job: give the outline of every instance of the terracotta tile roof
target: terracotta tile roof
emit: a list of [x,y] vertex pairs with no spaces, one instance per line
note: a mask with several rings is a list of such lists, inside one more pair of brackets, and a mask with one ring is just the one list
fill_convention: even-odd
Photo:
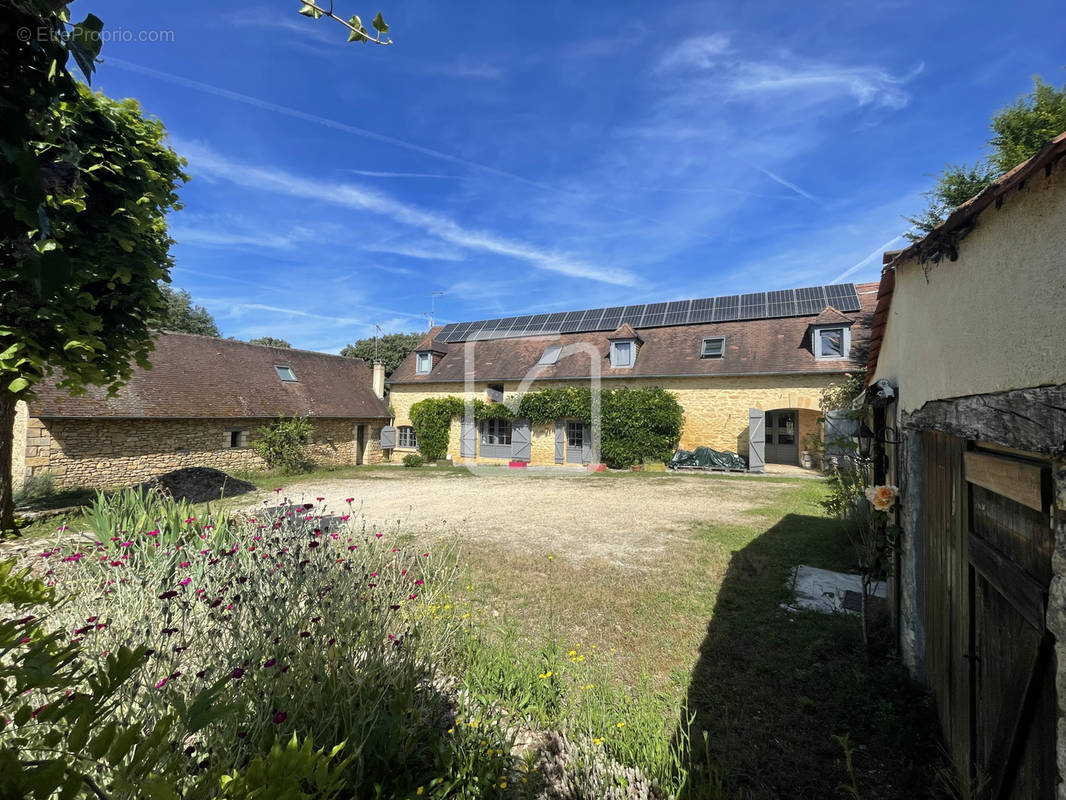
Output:
[[827,306],[810,324],[815,325],[852,324],[853,319],[831,306]]
[[644,341],[631,326],[627,323],[621,326],[612,333],[607,336],[607,340],[634,339],[640,342]]
[[[135,368],[131,380],[111,399],[103,387],[90,387],[84,395],[75,397],[56,387],[60,376],[52,375],[36,388],[36,398],[28,404],[31,417],[111,418],[262,418],[296,414],[326,417],[382,419],[389,416],[386,404],[373,393],[371,371],[362,360],[302,350],[276,348],[242,342],[176,333],[160,334],[150,358],[152,370]],[[281,381],[274,365],[290,366],[298,382]]]
[[[444,354],[430,374],[418,375],[414,369],[414,355],[409,356],[391,376],[390,385],[464,381],[466,347],[474,347],[475,380],[518,380],[531,373],[548,345],[564,345],[564,351],[556,364],[539,367],[536,377],[541,380],[588,378],[590,374],[590,351],[595,357],[603,378],[651,378],[694,376],[840,372],[865,366],[866,350],[878,283],[857,284],[862,311],[840,315],[853,324],[851,358],[841,361],[815,360],[810,348],[809,326],[816,315],[771,319],[637,329],[644,342],[632,368],[611,368],[609,355],[611,332],[598,332],[498,339],[475,342],[433,343]],[[703,337],[725,336],[725,355],[721,358],[700,358]]]

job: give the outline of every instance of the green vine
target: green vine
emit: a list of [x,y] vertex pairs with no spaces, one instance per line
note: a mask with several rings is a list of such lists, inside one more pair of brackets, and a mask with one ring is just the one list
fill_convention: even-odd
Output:
[[[674,394],[659,387],[605,389],[601,394],[601,457],[611,468],[624,468],[646,460],[667,461],[677,446],[683,422],[683,411]],[[478,398],[472,403],[475,420],[498,419],[527,419],[532,424],[549,424],[561,419],[575,419],[591,425],[592,395],[590,389],[579,387],[558,387],[527,393],[520,397],[516,411],[512,402],[488,403]],[[459,396],[423,399],[411,407],[410,415],[421,453],[429,461],[443,458],[449,447],[451,419],[464,414],[465,404]]]

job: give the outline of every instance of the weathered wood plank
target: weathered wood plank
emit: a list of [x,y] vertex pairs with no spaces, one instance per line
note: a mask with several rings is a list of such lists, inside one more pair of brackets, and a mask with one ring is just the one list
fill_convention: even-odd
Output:
[[966,480],[1041,512],[1048,504],[1044,500],[1043,483],[1044,470],[1038,465],[969,450],[964,455],[964,460]]
[[969,534],[969,561],[980,574],[1002,595],[1011,603],[1029,624],[1039,631],[1044,631],[1045,604],[1046,592],[1040,583],[1001,552],[976,535]]
[[971,396],[947,400],[931,401],[915,412],[901,415],[901,425],[916,430],[939,431],[967,439],[988,441],[1005,446],[1052,456],[1066,454],[1066,384]]

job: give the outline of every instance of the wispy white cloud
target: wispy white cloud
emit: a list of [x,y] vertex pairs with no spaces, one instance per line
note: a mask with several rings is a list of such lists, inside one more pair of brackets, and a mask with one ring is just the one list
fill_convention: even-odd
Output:
[[170,234],[179,244],[211,248],[257,248],[283,250],[291,250],[299,244],[314,239],[314,233],[308,229],[296,228],[284,233],[273,233],[235,230],[229,227],[223,228],[201,227],[179,223],[171,228]]
[[383,171],[375,171],[356,169],[346,169],[345,172],[366,177],[403,178],[447,179],[454,180],[463,180],[464,176],[449,175],[432,173],[395,172]]
[[499,80],[506,76],[503,69],[498,66],[482,61],[472,61],[462,58],[458,58],[450,62],[441,62],[424,65],[424,69],[426,73],[445,77],[461,79],[494,80]]
[[866,267],[877,260],[879,262],[884,252],[892,248],[898,243],[904,241],[904,235],[897,235],[876,248],[865,257],[833,279],[831,283],[840,283]]
[[179,146],[190,162],[192,172],[203,172],[242,187],[284,196],[317,201],[322,203],[380,215],[461,248],[516,259],[542,270],[610,284],[632,286],[638,283],[637,276],[627,270],[607,268],[588,263],[564,253],[546,249],[518,240],[486,231],[466,228],[449,217],[396,200],[386,194],[349,183],[323,182],[280,170],[249,164],[242,164],[200,145],[184,142]]
[[386,242],[378,244],[364,246],[363,249],[371,252],[388,253],[422,260],[435,261],[446,261],[457,262],[466,260],[465,254],[458,250],[425,244],[395,243]]
[[762,167],[755,167],[761,172],[776,182],[802,196],[813,201],[817,201],[817,198],[794,183],[783,178],[771,171]]
[[911,98],[905,87],[922,69],[921,63],[909,73],[897,77],[881,67],[859,64],[847,64],[807,59],[787,51],[767,52],[762,46],[738,47],[727,34],[718,32],[689,38],[672,48],[661,57],[654,69],[656,73],[683,73],[696,82],[696,89],[705,94],[718,93],[734,99],[757,99],[765,97],[777,102],[814,102],[846,99],[860,106],[882,107],[897,110],[906,106]]

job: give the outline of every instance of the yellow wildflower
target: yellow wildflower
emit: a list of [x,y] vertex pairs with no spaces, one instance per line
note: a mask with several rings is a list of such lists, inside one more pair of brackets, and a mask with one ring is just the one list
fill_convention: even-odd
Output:
[[500,785],[499,783],[499,788],[504,789],[506,789],[507,785],[507,784],[506,780],[501,780]]
[[420,796],[422,795],[424,791],[424,787],[423,786],[419,786],[416,791],[416,794]]
[[618,722],[616,725],[617,728],[620,729],[624,728],[626,724],[623,720],[622,722]]

